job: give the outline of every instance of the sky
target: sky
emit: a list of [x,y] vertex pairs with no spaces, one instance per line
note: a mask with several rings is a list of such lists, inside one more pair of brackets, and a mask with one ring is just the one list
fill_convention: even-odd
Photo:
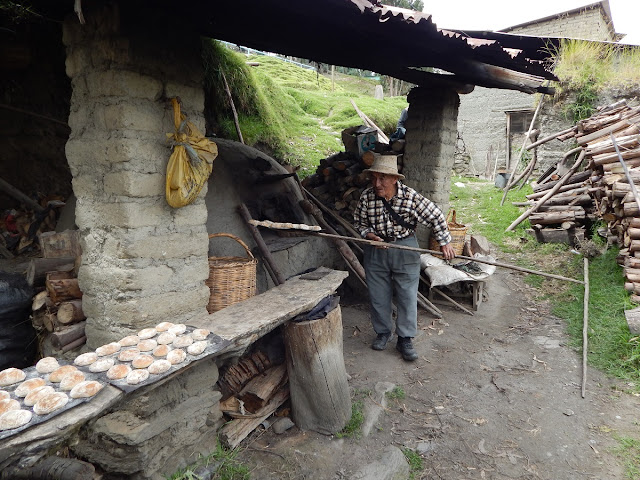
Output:
[[[569,10],[593,3],[598,0],[535,0],[531,2],[515,0],[424,0],[424,12],[431,14],[434,22],[440,28],[479,30],[497,30]],[[621,42],[640,46],[640,0],[609,0],[614,25],[616,32],[628,34]]]

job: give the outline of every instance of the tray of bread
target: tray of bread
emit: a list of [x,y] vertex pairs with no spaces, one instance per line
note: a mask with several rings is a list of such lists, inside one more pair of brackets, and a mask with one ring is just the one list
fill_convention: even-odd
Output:
[[185,367],[191,363],[219,351],[231,343],[205,329],[189,327],[184,324],[174,324],[170,322],[162,322],[155,327],[145,328],[134,335],[129,335],[117,341],[99,347],[94,351],[81,354],[74,361],[74,365],[82,372],[96,375],[99,381],[110,384],[126,392],[130,392],[138,388],[155,382]]
[[24,369],[10,368],[0,371],[0,440],[47,420],[94,397],[104,386],[104,382],[99,380],[97,375],[80,371],[77,367],[61,363],[53,357],[45,357],[37,362],[35,366]]

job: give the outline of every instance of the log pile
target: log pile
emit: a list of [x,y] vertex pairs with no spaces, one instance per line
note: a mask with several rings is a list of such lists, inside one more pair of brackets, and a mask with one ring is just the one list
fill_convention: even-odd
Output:
[[77,230],[68,230],[60,233],[50,232],[40,235],[40,248],[45,258],[32,258],[27,271],[27,279],[36,292],[32,304],[32,322],[39,335],[56,351],[63,353],[81,346],[87,341],[84,332],[86,320],[82,307],[82,293],[79,288],[77,274],[81,256]]
[[351,147],[347,130],[343,134],[343,142],[347,151],[335,154],[320,161],[315,173],[305,178],[302,183],[304,187],[328,208],[337,212],[342,218],[352,221],[354,211],[363,190],[369,186],[369,175],[363,171],[372,165],[376,154],[394,155],[397,159],[399,171],[402,172],[402,163],[405,139],[393,141],[391,145],[382,142],[376,143],[375,148],[359,154],[358,150]]
[[[593,116],[577,123],[574,127],[555,134],[527,147],[529,149],[554,138],[563,141],[571,139],[579,146],[570,152],[584,157],[580,171],[567,176],[565,162],[560,162],[554,172],[534,187],[534,193],[527,196],[528,202],[518,205],[531,207],[528,217],[537,235],[552,226],[568,229],[581,227],[596,220],[603,220],[607,225],[606,231],[600,232],[607,237],[608,244],[618,244],[621,250],[617,261],[623,266],[626,279],[625,288],[633,293],[632,300],[640,303],[640,197],[636,194],[640,186],[640,106],[630,106],[624,100],[602,108]],[[562,181],[562,185],[555,194],[542,202],[546,192]],[[547,232],[540,236],[546,239]]]

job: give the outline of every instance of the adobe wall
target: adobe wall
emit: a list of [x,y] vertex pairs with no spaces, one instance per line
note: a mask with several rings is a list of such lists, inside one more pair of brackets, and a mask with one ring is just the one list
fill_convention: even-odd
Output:
[[522,34],[534,36],[574,38],[597,41],[616,41],[612,37],[611,31],[600,8],[593,8],[591,9],[585,9],[577,13],[562,16],[545,21],[537,22],[533,24],[511,29],[506,29],[503,31],[513,34]]
[[[405,183],[436,203],[446,215],[449,205],[450,185],[455,153],[459,96],[453,89],[416,87],[408,94],[409,114],[406,124],[406,144],[403,161],[403,173],[406,177]],[[419,227],[416,234],[420,245],[424,248],[428,248],[428,231],[423,227]]]
[[181,96],[184,114],[200,128],[204,129],[204,99],[199,39],[181,21],[168,25],[147,9],[143,18],[136,11],[120,11],[115,4],[84,5],[87,25],[80,25],[76,17],[69,17],[64,24],[63,41],[67,49],[66,70],[73,87],[69,120],[71,134],[65,150],[73,178],[73,190],[77,198],[76,219],[82,238],[83,257],[78,277],[84,295],[83,308],[87,318],[86,334],[88,347],[93,348],[164,320],[179,322],[205,312],[209,291],[204,282],[208,275],[206,222],[207,211],[202,194],[194,204],[178,209],[169,207],[165,199],[165,171],[170,152],[166,142],[166,133],[174,131],[169,97]]

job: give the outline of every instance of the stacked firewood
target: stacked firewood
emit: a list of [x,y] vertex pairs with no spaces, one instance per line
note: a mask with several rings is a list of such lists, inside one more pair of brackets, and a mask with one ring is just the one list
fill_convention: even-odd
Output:
[[[594,115],[571,128],[541,140],[538,144],[556,138],[560,140],[573,139],[579,146],[570,152],[578,156],[577,162],[570,171],[560,161],[557,174],[574,173],[567,179],[547,182],[543,181],[534,187],[534,194],[528,196],[530,203],[537,205],[557,182],[562,182],[562,186],[529,216],[530,224],[541,226],[557,225],[569,227],[600,219],[607,223],[606,231],[599,232],[607,237],[608,243],[617,243],[621,248],[618,260],[625,267],[626,289],[634,294],[633,300],[640,302],[640,211],[639,207],[640,197],[633,187],[640,189],[640,106],[630,106],[624,100],[603,108]],[[575,173],[580,164],[584,166],[581,172]]]
[[321,160],[315,173],[305,178],[302,183],[308,191],[328,208],[337,212],[342,217],[351,221],[361,193],[369,184],[369,177],[365,171],[373,164],[376,154],[394,155],[398,163],[399,172],[402,172],[402,156],[405,139],[393,141],[391,145],[381,142],[376,144],[374,149],[359,154],[357,149],[350,149],[346,142],[347,151],[338,153]]
[[40,235],[40,247],[44,258],[32,258],[27,271],[27,280],[37,292],[32,303],[32,323],[46,345],[50,345],[53,350],[63,353],[81,346],[86,342],[85,331],[86,318],[82,308],[82,293],[78,285],[77,270],[80,263],[81,253],[77,230],[68,230],[60,233],[48,232]]

